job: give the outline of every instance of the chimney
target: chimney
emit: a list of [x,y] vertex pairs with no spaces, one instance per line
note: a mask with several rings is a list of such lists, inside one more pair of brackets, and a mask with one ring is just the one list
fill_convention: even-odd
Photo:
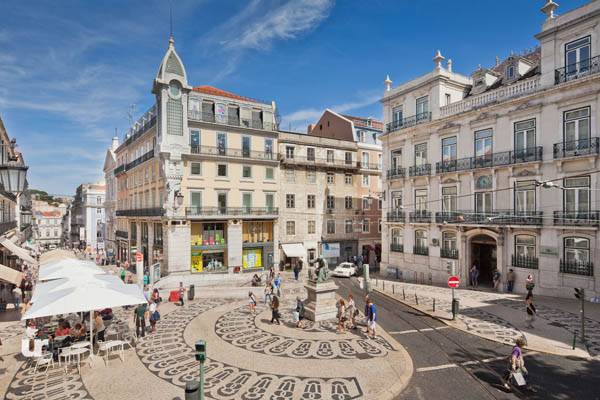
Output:
[[309,133],[314,129],[315,125],[316,124],[309,124],[307,128],[307,134],[311,134]]
[[446,64],[447,68],[447,70],[448,72],[452,72],[452,60],[450,59],[448,59]]
[[116,135],[114,138],[113,136],[112,143],[112,149],[113,151],[117,149],[118,147],[118,138]]

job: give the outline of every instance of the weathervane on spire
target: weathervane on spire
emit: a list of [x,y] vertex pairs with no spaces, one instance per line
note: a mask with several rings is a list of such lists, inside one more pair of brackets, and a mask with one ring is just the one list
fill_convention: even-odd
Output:
[[169,0],[170,8],[170,30],[169,43],[172,44],[173,44],[173,0]]

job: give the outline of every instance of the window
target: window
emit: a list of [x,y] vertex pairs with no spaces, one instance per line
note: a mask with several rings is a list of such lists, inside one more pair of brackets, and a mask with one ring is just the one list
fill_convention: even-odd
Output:
[[286,194],[286,208],[295,208],[295,195],[293,194]]
[[352,153],[350,152],[345,152],[345,164],[348,165],[352,165]]
[[475,210],[477,214],[490,214],[492,211],[492,192],[476,192],[475,195]]
[[332,150],[327,150],[327,163],[334,163],[334,151]]
[[352,220],[345,220],[344,226],[345,228],[345,233],[353,233],[352,231],[352,227],[353,225]]
[[153,165],[151,169],[152,178],[152,182],[154,182],[156,179],[156,165]]
[[514,76],[514,66],[510,66],[507,68],[507,72],[506,74],[508,79],[512,79]]
[[364,143],[366,142],[366,132],[364,131],[358,131],[357,133],[359,142]]
[[391,151],[391,167],[392,171],[396,171],[402,167],[402,149],[399,149]]
[[101,204],[102,202],[102,198],[101,196],[97,196],[96,200],[96,204]]
[[365,210],[369,210],[370,208],[370,203],[371,199],[369,197],[363,196],[362,199],[362,209]]
[[306,174],[306,179],[308,183],[315,183],[316,181],[316,171],[307,169]]
[[519,182],[515,182],[515,211],[519,214],[524,214],[536,211],[535,198],[535,187],[536,189],[535,181],[523,181]]
[[220,192],[222,193],[217,193],[217,201],[218,213],[221,214],[227,214],[227,193],[225,192]]
[[274,155],[273,154],[273,140],[271,139],[265,139],[265,158],[270,160],[273,159]]
[[418,213],[419,212],[427,210],[427,190],[425,189],[416,189],[415,192],[415,209]]
[[97,214],[102,214],[102,209],[101,208],[97,208]]
[[335,234],[335,220],[327,220],[326,225],[326,230],[327,234]]
[[348,209],[352,209],[353,205],[352,204],[352,196],[345,196],[345,208]]
[[536,240],[534,236],[528,235],[515,235],[515,254],[519,257],[529,257],[533,258],[536,257]]
[[457,248],[457,236],[455,232],[442,232],[442,248],[445,250],[456,250]]
[[382,231],[382,220],[380,219],[378,219],[378,233],[381,233]]
[[383,168],[383,156],[380,152],[378,155],[378,161],[377,168],[378,170],[382,170]]
[[252,193],[250,192],[242,192],[242,204],[243,212],[248,215],[251,211],[252,207]]
[[191,191],[190,194],[190,206],[192,209],[192,213],[194,213],[199,214],[202,206],[202,192],[200,191]]
[[295,221],[286,221],[286,234],[289,235],[295,235]]
[[564,113],[564,132],[565,150],[587,149],[590,145],[590,107],[582,108],[581,109],[568,111]]
[[515,123],[514,127],[515,131],[514,135],[515,151],[516,152],[515,157],[520,158],[520,157],[535,156],[535,118],[530,120]]
[[307,208],[312,209],[316,208],[315,207],[316,202],[314,194],[311,194],[307,195]]
[[327,209],[334,209],[335,207],[335,197],[332,195],[327,195],[326,199],[326,203]]
[[370,220],[368,219],[363,219],[362,224],[362,232],[365,233],[369,233],[370,231]]
[[246,179],[251,179],[252,177],[252,167],[250,166],[242,166],[242,177]]
[[200,131],[196,130],[191,130],[190,135],[190,139],[191,151],[197,153],[201,152],[200,151]]
[[395,106],[392,110],[392,117],[394,124],[394,126],[399,126],[401,123],[403,119],[403,105]]
[[250,156],[251,148],[250,137],[244,136],[242,138],[242,157],[249,158]]
[[362,152],[362,156],[361,160],[362,168],[369,168],[370,154],[367,152]]
[[310,161],[315,161],[315,149],[313,148],[307,148],[307,160]]
[[370,183],[370,176],[367,174],[363,174],[362,177],[362,186],[365,187],[369,187]]
[[201,174],[201,163],[199,162],[192,162],[191,165],[191,175],[200,176]]
[[335,174],[331,172],[328,172],[327,175],[327,183],[330,184],[334,184],[335,180]]
[[427,232],[423,230],[419,230],[415,231],[415,247],[418,249],[426,249],[427,247]]
[[217,164],[217,177],[228,177],[227,164]]
[[578,237],[569,237],[564,239],[564,258],[566,262],[587,263],[589,262],[590,258],[589,239]]
[[428,98],[429,97],[425,96],[416,100],[416,111],[417,123],[428,120]]
[[478,157],[491,156],[492,152],[492,129],[487,129],[481,131],[475,132],[475,156]]
[[446,93],[445,96],[445,105],[447,105],[451,104],[451,95],[448,93]]
[[587,217],[590,210],[590,176],[583,177],[569,178],[564,179],[564,211],[568,213],[574,213],[570,218]]
[[272,193],[266,193],[265,196],[265,205],[267,213],[271,213],[274,212],[274,194]]
[[442,187],[442,204],[443,212],[447,213],[456,212],[457,190],[456,185],[451,187]]
[[314,220],[310,220],[308,221],[307,232],[309,234],[315,234],[316,232],[316,221]]
[[445,163],[455,161],[457,156],[457,137],[451,137],[449,138],[444,138],[442,141],[442,161]]
[[295,170],[292,168],[286,168],[285,172],[286,174],[286,181],[289,182],[294,182],[295,180]]
[[427,145],[426,143],[422,143],[415,146],[415,166],[421,166],[427,164]]
[[398,209],[402,208],[402,192],[400,191],[394,191],[393,193],[392,191],[391,198],[392,208],[394,209]]
[[380,197],[378,199],[378,208],[380,211],[383,207],[383,199],[384,198]]
[[396,248],[400,247],[400,249],[403,245],[403,237],[401,229],[395,228],[393,228],[391,234],[392,232],[392,245]]
[[292,146],[286,146],[286,158],[291,159],[295,158],[294,157],[294,152],[295,148]]
[[575,76],[580,73],[585,73],[589,72],[590,66],[591,45],[589,35],[588,37],[565,44],[565,62],[567,78]]
[[265,179],[268,180],[274,180],[274,168],[270,167],[266,167],[265,170]]

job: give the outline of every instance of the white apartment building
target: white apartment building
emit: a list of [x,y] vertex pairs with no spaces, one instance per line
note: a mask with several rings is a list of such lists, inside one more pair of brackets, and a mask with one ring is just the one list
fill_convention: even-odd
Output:
[[469,267],[476,265],[480,271],[480,281],[490,282],[495,267],[502,273],[501,289],[506,290],[506,276],[511,268],[516,274],[515,292],[525,292],[524,282],[528,274],[534,274],[537,294],[572,296],[574,286],[585,288],[587,297],[600,296],[599,244],[599,151],[598,122],[600,82],[600,1],[594,1],[557,17],[553,14],[556,3],[548,1],[542,10],[547,16],[537,37],[540,46],[493,63],[489,68],[478,67],[469,77],[453,72],[451,59],[443,66],[444,58],[438,50],[433,71],[393,88],[388,77],[382,103],[386,130],[382,137],[385,169],[384,192],[386,215],[383,233],[382,267],[397,268],[404,280],[440,283],[447,282],[447,263],[454,260],[462,285],[469,285]]
[[71,208],[71,239],[73,247],[78,248],[92,254],[104,251],[105,245],[105,215],[104,208],[105,186],[104,180],[97,183],[83,184],[78,187]]
[[112,257],[117,253],[118,244],[116,234],[117,221],[116,217],[117,197],[117,180],[113,172],[117,165],[116,154],[115,152],[118,147],[118,137],[113,137],[112,144],[107,150],[103,169],[105,180],[105,197],[104,204],[105,226],[105,251],[107,256]]
[[50,211],[39,212],[35,214],[36,235],[35,240],[40,247],[47,248],[51,245],[59,246],[61,242],[62,230],[62,221],[63,215],[57,208],[56,210]]

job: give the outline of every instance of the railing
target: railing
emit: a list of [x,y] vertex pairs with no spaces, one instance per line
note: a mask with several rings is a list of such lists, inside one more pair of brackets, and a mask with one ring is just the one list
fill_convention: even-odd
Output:
[[413,254],[428,256],[429,254],[428,247],[426,246],[423,247],[419,246],[413,246]]
[[140,208],[138,209],[134,209],[116,210],[116,216],[138,217],[147,216],[163,216],[166,211],[162,208]]
[[149,151],[135,160],[131,162],[126,165],[126,169],[127,171],[133,168],[154,157],[154,148]]
[[403,211],[398,210],[394,210],[392,211],[388,211],[387,214],[387,221],[390,222],[405,222],[405,212]]
[[538,269],[538,258],[536,257],[513,255],[512,256],[512,260],[511,265],[514,267],[524,268],[531,269]]
[[441,107],[440,108],[440,118],[442,118],[479,108],[490,104],[497,103],[538,91],[540,87],[540,77],[537,76],[532,78],[516,82],[516,83],[487,92],[478,95],[470,96],[460,101]]
[[393,252],[404,252],[403,244],[397,244],[391,243],[390,246],[390,251]]
[[600,154],[600,148],[599,137],[592,137],[590,138],[573,141],[562,142],[554,144],[553,148],[554,158],[561,158]]
[[116,230],[115,232],[115,236],[121,238],[128,239],[128,232],[119,230]]
[[423,123],[431,121],[431,112],[423,112],[425,113],[420,113],[413,116],[408,117],[401,120],[394,121],[387,124],[386,129],[387,133],[396,131],[414,126]]
[[251,159],[262,160],[268,160],[277,161],[279,156],[278,153],[271,152],[257,151],[245,149],[235,149],[224,147],[219,147],[200,145],[195,145],[191,145],[191,153],[194,154],[209,155]]
[[558,84],[577,79],[593,74],[600,72],[600,55],[595,57],[583,60],[577,63],[571,64],[561,68],[555,70],[555,84]]
[[278,207],[186,207],[186,215],[190,217],[199,216],[269,216],[278,215],[279,211]]
[[383,130],[383,123],[378,121],[370,120],[371,124],[369,125],[367,121],[352,119],[352,123],[353,122],[355,126],[357,126],[374,129],[379,130]]
[[426,176],[431,174],[431,164],[424,164],[422,165],[409,167],[409,175],[410,177],[421,176]]
[[387,171],[387,179],[390,180],[402,178],[405,178],[405,168],[398,168],[394,169],[391,169]]
[[560,261],[560,266],[559,270],[561,273],[565,273],[578,275],[589,276],[594,276],[594,268],[592,262],[570,261],[566,261],[562,259]]
[[124,172],[125,172],[125,164],[123,164],[114,169],[114,175],[116,176],[121,173]]
[[441,249],[440,247],[440,256],[441,258],[458,259],[459,251],[458,249],[451,249],[442,247]]
[[205,113],[192,110],[188,110],[188,118],[192,120],[236,126],[271,131],[277,131],[277,124],[269,122],[253,119],[241,119],[237,116],[228,116],[216,115],[213,113]]
[[543,225],[543,211],[525,211],[503,210],[495,210],[486,212],[468,211],[442,212],[436,212],[436,223],[442,224],[446,223],[451,224],[461,224],[459,223],[476,224],[507,225]]
[[469,157],[455,160],[436,162],[436,172],[437,174],[482,168],[487,168],[537,161],[542,161],[543,148],[540,146],[519,150],[494,153],[488,155],[475,157]]
[[380,170],[382,169],[382,165],[377,163],[363,163],[362,161],[358,163],[361,169],[376,170]]
[[554,211],[553,220],[555,225],[583,226],[600,226],[600,211],[596,210],[591,211]]
[[346,168],[355,169],[359,167],[360,163],[352,160],[338,159],[312,158],[300,156],[296,156],[288,157],[287,155],[281,154],[281,163],[291,164],[306,165],[326,167],[331,167]]
[[431,221],[431,212],[426,210],[419,210],[411,212],[410,211],[409,219],[410,217],[410,222],[423,223],[430,223]]
[[2,234],[12,229],[16,228],[17,224],[17,223],[16,219],[15,221],[11,221],[5,222],[0,223],[0,234]]
[[130,136],[124,140],[125,145],[127,146],[136,140],[156,124],[157,120],[156,113],[156,105],[154,105],[136,122]]

